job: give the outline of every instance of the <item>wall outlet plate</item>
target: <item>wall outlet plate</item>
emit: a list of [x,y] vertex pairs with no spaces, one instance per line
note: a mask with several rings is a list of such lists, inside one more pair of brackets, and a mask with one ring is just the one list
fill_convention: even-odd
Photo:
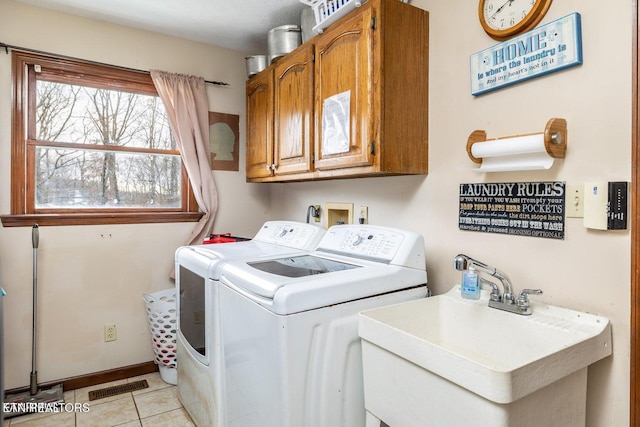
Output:
[[368,207],[366,206],[361,206],[359,207],[358,216],[358,223],[361,224],[368,224]]
[[114,324],[105,324],[104,327],[104,338],[105,342],[109,342],[117,340],[117,332],[116,325]]

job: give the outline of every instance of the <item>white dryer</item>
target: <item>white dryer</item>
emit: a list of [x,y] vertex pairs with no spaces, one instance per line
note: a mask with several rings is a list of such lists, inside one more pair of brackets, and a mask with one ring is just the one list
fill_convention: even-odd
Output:
[[178,298],[178,312],[177,367],[178,381],[177,388],[178,396],[186,410],[198,426],[224,426],[219,390],[223,389],[222,366],[222,358],[220,334],[218,293],[219,273],[224,263],[237,258],[248,260],[266,260],[275,258],[305,254],[315,249],[326,230],[314,225],[292,221],[268,221],[260,229],[252,240],[211,245],[197,245],[181,247],[175,253],[176,271],[176,283]]
[[230,260],[222,265],[215,297],[219,303],[217,321],[215,361],[201,371],[202,381],[213,385],[212,397],[219,402],[221,427],[364,427],[365,420],[360,341],[357,330],[358,312],[372,308],[422,298],[427,295],[424,244],[422,236],[408,231],[369,225],[338,225],[327,230],[316,251],[261,260],[249,259]]

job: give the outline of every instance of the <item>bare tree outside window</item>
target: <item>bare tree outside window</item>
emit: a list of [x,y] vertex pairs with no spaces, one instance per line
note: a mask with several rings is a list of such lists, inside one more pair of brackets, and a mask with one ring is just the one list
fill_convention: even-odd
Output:
[[176,150],[176,146],[171,136],[164,107],[158,97],[39,80],[37,84],[36,130],[39,141],[54,141],[61,144],[80,144],[88,147],[70,149],[44,146],[37,149],[36,180],[36,208],[93,207],[181,207],[181,164],[179,156],[115,151],[103,148],[160,149]]

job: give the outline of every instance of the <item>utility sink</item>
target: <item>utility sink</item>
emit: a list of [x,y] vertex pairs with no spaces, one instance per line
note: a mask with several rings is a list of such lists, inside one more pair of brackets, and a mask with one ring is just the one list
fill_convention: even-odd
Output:
[[[483,290],[480,300],[468,300],[461,297],[458,285],[446,294],[362,312],[359,317],[359,334],[362,339],[365,382],[365,407],[369,398],[380,392],[367,387],[368,376],[376,375],[375,388],[391,390],[393,385],[380,383],[381,371],[394,370],[393,381],[402,390],[401,373],[406,371],[406,389],[417,388],[408,394],[420,393],[419,371],[428,371],[424,383],[432,382],[425,390],[424,400],[445,402],[434,407],[446,406],[447,398],[442,393],[469,393],[492,406],[502,408],[538,392],[575,373],[582,371],[581,378],[571,380],[582,388],[577,395],[586,396],[586,367],[611,354],[611,327],[608,318],[554,306],[531,302],[533,313],[528,317],[488,307],[489,293]],[[555,390],[553,399],[557,401],[559,390]],[[407,369],[392,367],[394,363],[403,366]],[[503,415],[508,426],[509,413]],[[566,389],[563,393],[574,393],[573,389]],[[490,423],[501,424],[493,420],[483,420]],[[392,423],[382,418],[389,426],[394,427]],[[578,402],[578,406],[584,407],[585,403]]]

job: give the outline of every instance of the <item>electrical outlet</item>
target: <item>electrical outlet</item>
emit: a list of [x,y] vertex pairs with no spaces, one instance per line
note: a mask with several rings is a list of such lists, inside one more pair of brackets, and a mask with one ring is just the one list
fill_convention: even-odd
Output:
[[114,324],[105,324],[104,327],[104,340],[105,342],[109,342],[117,340],[117,334],[116,325]]
[[314,215],[313,215],[315,223],[316,222],[320,222],[320,205],[314,205]]
[[584,185],[569,185],[569,183],[566,187],[565,212],[565,216],[568,218],[584,218]]
[[358,219],[359,224],[368,224],[368,207],[366,206],[360,206],[359,210]]

